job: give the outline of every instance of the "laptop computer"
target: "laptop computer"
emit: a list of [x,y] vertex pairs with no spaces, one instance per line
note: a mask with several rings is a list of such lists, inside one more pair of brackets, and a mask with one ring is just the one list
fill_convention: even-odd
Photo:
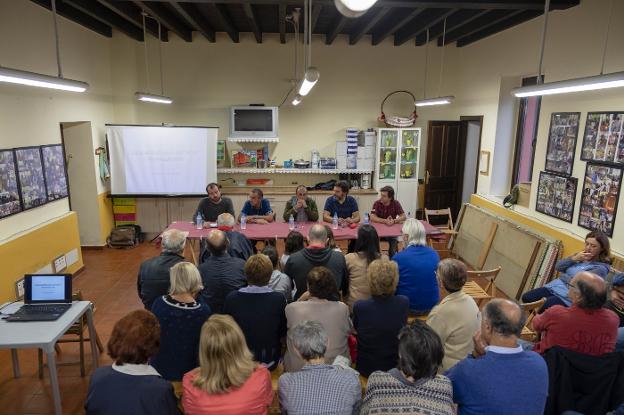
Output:
[[72,278],[71,274],[54,274],[50,275],[36,274],[27,274],[24,278],[24,305],[17,311],[4,320],[11,322],[46,321],[54,321],[61,317],[72,305]]

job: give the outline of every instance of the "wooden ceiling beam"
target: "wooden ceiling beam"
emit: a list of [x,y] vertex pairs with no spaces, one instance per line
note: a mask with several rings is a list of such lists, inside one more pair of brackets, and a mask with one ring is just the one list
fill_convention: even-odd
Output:
[[259,22],[253,9],[253,6],[249,3],[242,3],[243,10],[248,20],[255,37],[257,43],[262,43],[262,33]]
[[429,16],[421,23],[410,25],[400,31],[395,33],[394,40],[394,45],[399,46],[411,39],[427,32],[426,31],[457,11],[457,9],[445,10],[444,8],[439,10],[431,11]]
[[192,42],[192,31],[174,15],[161,4],[157,4],[154,2],[150,2],[138,0],[132,0],[132,2],[151,16],[155,18],[165,27],[178,35],[179,37],[188,42]]
[[143,32],[133,24],[117,14],[94,0],[64,0],[63,3],[67,4],[82,12],[103,23],[106,25],[113,27],[130,37],[138,41],[143,41]]
[[457,40],[457,47],[463,47],[502,31],[537,17],[544,13],[536,10],[528,10],[516,14],[489,26]]
[[357,27],[350,35],[349,45],[355,45],[364,35],[372,30],[392,9],[388,7],[377,10],[377,9],[370,10],[367,14],[372,14],[372,17],[366,22]]
[[[460,10],[450,15],[446,20],[446,32],[447,34],[461,26],[468,23],[486,13],[488,11],[480,10]],[[439,36],[441,37],[444,33],[444,22],[443,20],[430,28],[429,35],[429,41],[433,41]],[[416,38],[416,46],[420,46],[425,45],[427,36],[426,33],[420,33]]]
[[[320,4],[313,3],[312,12],[312,19],[310,31],[313,33],[315,28],[322,9],[322,5]],[[303,26],[302,24],[301,27]]]
[[[127,20],[142,31],[143,30],[142,21],[141,10],[134,5],[129,3],[124,3],[112,0],[95,0],[100,4]],[[150,19],[146,19],[146,32],[157,38],[158,32],[157,23]],[[168,41],[168,31],[166,28],[162,28],[161,35],[163,41]]]
[[389,36],[390,36],[396,32],[419,15],[424,12],[424,9],[415,9],[406,15],[399,21],[394,25],[385,29],[381,32],[377,33],[373,33],[372,40],[372,45],[377,45]]
[[278,7],[278,19],[280,38],[280,43],[285,44],[286,42],[286,4],[284,4],[280,3]]
[[[447,32],[445,39],[445,44],[447,45],[454,42],[463,37],[466,37],[480,31],[523,12],[522,10],[493,10],[486,13],[479,18],[475,19],[470,23],[463,26],[454,31]],[[441,40],[438,44],[441,45]]]
[[183,3],[174,0],[169,2],[169,3],[190,27],[202,34],[209,42],[214,43],[216,40],[216,36],[215,31],[201,14],[196,5]]
[[227,33],[234,43],[239,43],[239,32],[234,25],[230,16],[227,10],[227,6],[223,4],[211,4],[211,10],[217,19],[224,28]]
[[348,21],[348,18],[339,13],[338,14],[332,23],[331,27],[331,31],[326,35],[326,40],[325,42],[327,45],[331,45],[338,35],[341,32]]
[[[57,14],[75,22],[86,28],[106,37],[112,37],[112,28],[111,26],[100,21],[67,4],[59,2],[56,6]],[[51,0],[30,0],[33,2],[49,10],[52,10]]]

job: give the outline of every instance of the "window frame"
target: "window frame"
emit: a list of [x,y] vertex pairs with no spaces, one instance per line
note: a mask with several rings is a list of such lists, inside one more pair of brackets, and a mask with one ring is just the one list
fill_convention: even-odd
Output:
[[[528,99],[533,97],[521,97],[518,113],[518,121],[516,131],[516,136],[514,148],[514,157],[512,174],[511,189],[517,184],[519,184],[518,177],[520,163],[521,145],[524,134],[524,127],[526,115]],[[541,108],[541,96],[537,96],[538,99],[536,113],[534,129],[535,133],[532,142],[532,149],[530,169],[531,175],[533,171],[535,159],[535,153],[537,141],[538,130]],[[537,76],[524,78],[522,80],[522,86],[531,86],[537,84]],[[544,82],[544,78],[542,74],[542,82]]]

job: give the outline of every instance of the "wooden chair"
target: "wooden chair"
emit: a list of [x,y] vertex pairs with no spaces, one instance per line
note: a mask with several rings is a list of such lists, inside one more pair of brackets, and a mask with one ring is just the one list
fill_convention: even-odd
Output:
[[[80,373],[83,378],[85,375],[85,369],[84,346],[85,342],[90,342],[90,338],[85,336],[84,332],[86,327],[88,327],[87,317],[84,313],[83,316],[66,331],[62,338],[57,341],[57,347],[59,343],[79,343],[80,357]],[[43,353],[41,349],[38,349],[38,370],[39,378],[42,379],[44,366],[43,359]],[[72,295],[72,301],[84,301],[81,291],[79,290]],[[96,331],[96,341],[97,347],[100,353],[104,351],[103,345]],[[57,363],[57,366],[64,365],[74,364],[76,363]],[[94,306],[93,311],[94,315],[96,310]],[[60,348],[56,350],[60,354]]]
[[534,342],[534,341],[538,340],[538,334],[533,330],[532,325],[532,321],[536,314],[541,309],[545,302],[547,298],[542,298],[539,300],[534,302],[528,303],[520,304],[526,315],[526,321],[525,325],[522,330],[521,339]]
[[[435,209],[424,209],[425,216],[425,220],[444,234],[442,238],[434,238],[428,237],[429,246],[442,253],[446,253],[446,256],[455,258],[455,254],[450,250],[448,248],[449,241],[452,236],[458,233],[454,230],[454,226],[450,208],[433,210]],[[439,217],[446,218],[446,221],[441,223],[431,223],[431,218],[441,218]]]
[[[467,271],[468,277],[469,279],[463,287],[463,291],[475,299],[479,308],[492,298],[496,298],[496,290],[495,281],[501,269],[500,266],[492,270],[472,271]],[[473,279],[473,278],[484,278],[488,281],[484,289]]]

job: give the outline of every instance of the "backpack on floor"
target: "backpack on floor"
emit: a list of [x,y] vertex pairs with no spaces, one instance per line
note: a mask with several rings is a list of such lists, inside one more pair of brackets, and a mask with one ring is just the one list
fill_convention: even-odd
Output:
[[141,239],[141,230],[140,226],[136,225],[121,225],[123,226],[118,226],[112,230],[107,240],[107,244],[109,247],[120,248],[131,248],[136,246],[140,243]]

